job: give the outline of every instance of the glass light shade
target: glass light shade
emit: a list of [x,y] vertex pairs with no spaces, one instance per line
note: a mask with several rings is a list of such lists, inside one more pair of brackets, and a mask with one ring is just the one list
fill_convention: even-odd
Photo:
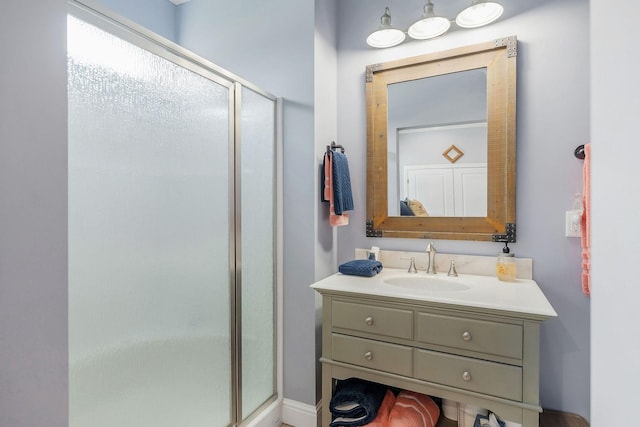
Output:
[[433,16],[435,17],[424,18],[412,24],[408,31],[409,36],[415,39],[427,39],[439,36],[447,32],[450,27],[450,22],[447,18]]
[[445,33],[449,28],[451,24],[447,18],[436,16],[433,10],[434,6],[431,0],[429,0],[424,7],[424,12],[422,18],[411,25],[408,31],[409,36],[415,39],[427,39],[439,36]]
[[385,48],[394,46],[400,44],[405,38],[405,33],[402,31],[391,26],[391,18],[388,6],[385,10],[385,14],[381,18],[381,24],[378,29],[369,35],[366,41],[368,45],[377,48]]
[[498,19],[503,14],[503,7],[498,3],[485,0],[473,0],[471,5],[458,14],[456,18],[456,24],[461,27],[466,28],[474,28],[486,25]]
[[380,48],[385,48],[395,46],[401,43],[405,38],[405,34],[400,30],[391,28],[389,29],[384,29],[378,30],[372,33],[367,39],[367,44],[373,47]]

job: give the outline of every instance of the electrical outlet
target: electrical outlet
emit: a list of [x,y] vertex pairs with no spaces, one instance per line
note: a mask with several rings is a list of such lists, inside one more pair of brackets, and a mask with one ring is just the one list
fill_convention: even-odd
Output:
[[581,230],[582,210],[572,210],[570,211],[566,211],[565,220],[565,237],[581,237]]

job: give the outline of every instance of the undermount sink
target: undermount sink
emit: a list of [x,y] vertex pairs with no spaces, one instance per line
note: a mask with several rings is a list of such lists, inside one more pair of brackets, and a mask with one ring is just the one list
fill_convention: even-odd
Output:
[[393,277],[382,280],[387,284],[407,289],[440,292],[453,292],[464,291],[470,289],[468,285],[450,280],[445,280],[427,276],[403,276],[399,277]]

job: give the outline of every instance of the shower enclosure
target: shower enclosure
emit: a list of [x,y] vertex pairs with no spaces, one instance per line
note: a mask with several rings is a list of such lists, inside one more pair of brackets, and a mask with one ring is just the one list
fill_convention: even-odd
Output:
[[206,427],[244,425],[277,397],[276,355],[277,209],[278,116],[279,102],[273,96],[141,28],[121,23],[107,13],[73,2],[68,19],[69,178],[69,427]]

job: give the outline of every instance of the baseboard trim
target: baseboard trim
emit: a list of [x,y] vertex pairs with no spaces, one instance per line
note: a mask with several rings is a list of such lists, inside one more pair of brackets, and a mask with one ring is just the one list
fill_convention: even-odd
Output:
[[282,416],[281,418],[283,402],[279,399],[273,402],[258,415],[248,423],[244,427],[279,427],[282,423]]
[[321,402],[315,406],[284,398],[282,405],[282,422],[295,427],[317,427],[320,419],[319,415],[321,406]]

